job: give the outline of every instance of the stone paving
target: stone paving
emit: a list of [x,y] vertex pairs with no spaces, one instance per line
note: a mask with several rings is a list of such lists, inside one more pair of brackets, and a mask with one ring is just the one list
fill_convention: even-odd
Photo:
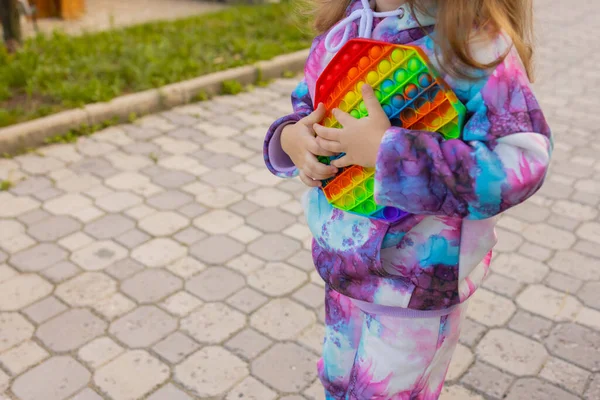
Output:
[[[230,399],[280,400],[323,399],[315,368],[323,332],[322,283],[313,270],[309,249],[310,240],[298,199],[304,188],[298,181],[284,181],[270,175],[264,167],[261,152],[263,134],[273,119],[289,111],[288,96],[296,80],[279,80],[267,88],[187,106],[144,118],[133,124],[111,128],[73,144],[51,146],[11,160],[0,160],[0,179],[19,183],[0,195],[0,392],[7,398],[25,400],[153,400]],[[600,141],[598,103],[599,26],[592,21],[600,3],[582,0],[580,8],[549,0],[538,3],[541,22],[538,93],[556,133],[554,163],[546,186],[527,203],[506,213],[499,222],[499,242],[490,277],[472,300],[462,339],[450,370],[443,400],[520,399],[600,400]]]

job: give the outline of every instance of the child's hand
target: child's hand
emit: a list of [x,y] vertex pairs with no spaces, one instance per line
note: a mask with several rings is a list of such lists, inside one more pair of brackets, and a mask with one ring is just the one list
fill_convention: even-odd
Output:
[[332,156],[335,154],[321,148],[317,143],[312,126],[322,120],[325,115],[325,108],[321,103],[315,111],[295,124],[286,126],[281,133],[281,144],[284,151],[290,158],[294,164],[299,170],[299,176],[303,183],[310,187],[316,187],[321,186],[321,181],[329,178],[335,175],[339,171],[336,167],[324,165],[318,161],[316,156]]
[[362,87],[363,99],[368,111],[368,117],[357,119],[339,109],[333,110],[333,115],[344,128],[339,129],[335,128],[327,128],[315,122],[314,129],[318,136],[317,142],[321,148],[336,153],[345,153],[345,156],[332,162],[334,166],[341,168],[351,165],[358,165],[369,168],[374,167],[376,162],[379,147],[384,134],[392,125],[376,97],[372,88],[365,83]]

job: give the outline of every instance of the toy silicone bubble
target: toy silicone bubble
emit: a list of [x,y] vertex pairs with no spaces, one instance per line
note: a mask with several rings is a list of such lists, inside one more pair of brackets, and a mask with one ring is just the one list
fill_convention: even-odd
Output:
[[[376,96],[393,125],[415,130],[438,132],[446,139],[460,137],[466,111],[464,106],[430,65],[427,56],[418,47],[389,44],[365,39],[352,39],[345,44],[331,61],[317,80],[315,104],[323,103],[328,110],[322,124],[327,127],[342,128],[331,112],[335,107],[357,118],[367,117],[368,113],[360,91],[365,82],[374,88]],[[396,222],[407,214],[397,208],[380,206],[374,200],[374,178],[375,170],[356,166],[351,166],[342,170],[333,178],[323,182],[323,190],[329,202],[336,208],[378,219]],[[335,157],[318,157],[321,162],[327,164],[343,155]]]

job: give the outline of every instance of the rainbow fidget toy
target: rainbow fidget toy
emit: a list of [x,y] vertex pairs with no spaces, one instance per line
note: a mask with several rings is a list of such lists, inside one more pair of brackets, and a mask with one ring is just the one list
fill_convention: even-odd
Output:
[[[460,137],[466,109],[449,87],[430,66],[427,56],[421,49],[411,46],[396,45],[364,39],[352,39],[345,44],[331,61],[317,80],[315,104],[323,103],[328,111],[322,123],[326,127],[342,128],[330,112],[336,107],[356,118],[361,118],[369,115],[362,99],[361,88],[363,84],[368,83],[375,89],[375,94],[393,125],[415,130],[439,132],[447,139]],[[391,222],[400,220],[406,213],[396,208],[376,205],[373,197],[375,169],[369,169],[358,166],[350,166],[339,172],[335,177],[323,182],[323,190],[328,200],[334,207],[347,211]],[[335,157],[319,157],[320,162],[327,164],[343,155]]]

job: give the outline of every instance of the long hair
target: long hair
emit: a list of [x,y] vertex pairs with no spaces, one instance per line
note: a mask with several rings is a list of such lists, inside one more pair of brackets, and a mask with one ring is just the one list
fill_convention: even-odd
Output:
[[[532,62],[533,58],[533,0],[409,0],[406,3],[413,12],[417,10],[426,14],[434,10],[436,19],[436,41],[440,49],[441,67],[445,72],[457,77],[469,77],[465,67],[480,69],[488,69],[493,68],[502,62],[506,54],[498,59],[486,64],[480,62],[471,54],[469,45],[474,38],[474,34],[486,33],[491,39],[504,31],[511,39],[513,45],[517,50],[530,78],[533,78]],[[343,18],[346,9],[353,0],[312,0],[314,5],[315,27],[319,33],[324,33]]]

